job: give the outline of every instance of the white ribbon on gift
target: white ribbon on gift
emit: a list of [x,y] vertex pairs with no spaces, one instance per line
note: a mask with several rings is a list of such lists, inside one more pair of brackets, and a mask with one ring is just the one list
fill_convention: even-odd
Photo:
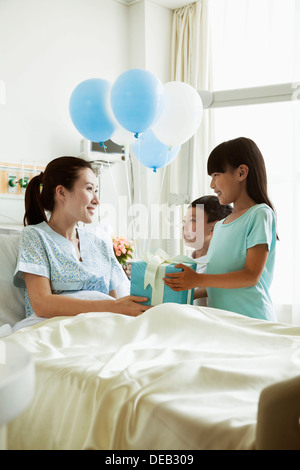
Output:
[[[152,288],[152,292],[151,305],[157,305],[163,302],[164,286],[162,279],[165,275],[165,271],[166,267],[170,264],[176,264],[180,263],[187,264],[193,264],[198,263],[193,258],[183,255],[178,255],[174,257],[170,257],[164,250],[158,249],[154,255],[152,254],[146,253],[141,256],[142,259],[147,265],[145,272],[144,283],[144,289],[146,289],[149,284]],[[192,288],[188,292],[187,303],[191,303]],[[162,267],[163,269],[158,270],[159,267]]]

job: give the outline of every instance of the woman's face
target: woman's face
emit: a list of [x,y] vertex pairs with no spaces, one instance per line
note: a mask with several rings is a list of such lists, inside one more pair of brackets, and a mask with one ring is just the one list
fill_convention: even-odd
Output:
[[94,213],[96,208],[99,203],[98,195],[98,185],[95,173],[90,168],[84,168],[79,171],[79,175],[71,191],[66,191],[65,207],[66,215],[72,219],[86,223],[92,223]]

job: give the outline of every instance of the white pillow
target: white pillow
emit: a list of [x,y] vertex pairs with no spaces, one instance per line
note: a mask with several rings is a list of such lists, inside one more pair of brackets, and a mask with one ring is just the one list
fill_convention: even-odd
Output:
[[17,261],[19,239],[20,235],[16,234],[0,234],[0,326],[8,323],[11,327],[17,322],[25,318],[24,289],[15,287],[13,283],[13,276]]
[[72,291],[69,292],[65,291],[59,295],[78,299],[89,300],[115,300],[114,298],[106,294],[102,293],[98,291],[89,291],[84,290],[80,291],[76,291],[74,292]]

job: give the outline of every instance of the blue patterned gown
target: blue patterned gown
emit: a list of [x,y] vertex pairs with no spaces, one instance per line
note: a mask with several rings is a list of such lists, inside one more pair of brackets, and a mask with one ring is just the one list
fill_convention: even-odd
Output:
[[52,230],[45,221],[37,225],[31,225],[24,228],[21,237],[17,264],[14,276],[14,284],[18,287],[25,287],[25,301],[26,317],[32,316],[33,312],[24,281],[23,272],[44,276],[50,280],[52,293],[59,294],[72,293],[82,291],[95,291],[107,294],[124,281],[124,272],[114,256],[112,243],[93,234],[77,227],[82,262],[78,260],[74,246],[69,240]]

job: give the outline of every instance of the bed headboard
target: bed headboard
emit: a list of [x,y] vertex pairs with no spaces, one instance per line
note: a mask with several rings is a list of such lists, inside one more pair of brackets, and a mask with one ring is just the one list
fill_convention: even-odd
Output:
[[25,318],[24,289],[15,287],[13,283],[13,276],[17,260],[19,239],[20,235],[18,234],[4,234],[0,233],[0,327],[4,324],[8,324],[12,326],[17,322]]

